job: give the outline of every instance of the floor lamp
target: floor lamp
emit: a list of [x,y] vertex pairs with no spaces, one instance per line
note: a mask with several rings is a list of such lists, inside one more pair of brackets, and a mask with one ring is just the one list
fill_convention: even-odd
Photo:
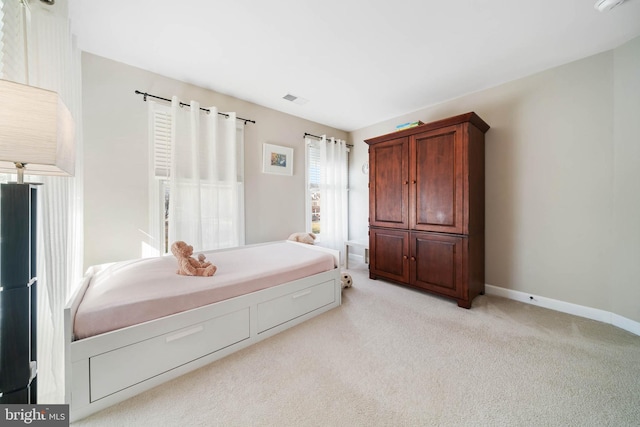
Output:
[[0,185],[0,403],[37,403],[37,357],[36,341],[37,311],[36,240],[38,185],[24,182],[24,174],[72,176],[74,172],[74,128],[72,116],[56,92],[0,79],[0,172],[17,174],[17,182],[4,183]]

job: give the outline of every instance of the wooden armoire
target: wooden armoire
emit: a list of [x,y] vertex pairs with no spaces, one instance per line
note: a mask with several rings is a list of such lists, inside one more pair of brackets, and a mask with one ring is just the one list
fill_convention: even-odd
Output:
[[474,113],[472,112],[366,140],[369,147],[369,238],[370,278],[384,279],[455,299],[460,307],[470,308],[474,297],[484,292],[484,136],[490,126]]

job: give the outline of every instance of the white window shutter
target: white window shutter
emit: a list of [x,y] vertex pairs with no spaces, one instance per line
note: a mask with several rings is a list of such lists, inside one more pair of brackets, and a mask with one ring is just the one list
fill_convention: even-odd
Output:
[[310,188],[314,187],[315,188],[319,187],[320,181],[320,150],[318,142],[313,143],[309,144],[308,151],[308,163],[309,185]]
[[165,179],[170,176],[171,162],[171,125],[172,125],[170,109],[156,104],[153,113],[153,166],[155,178]]

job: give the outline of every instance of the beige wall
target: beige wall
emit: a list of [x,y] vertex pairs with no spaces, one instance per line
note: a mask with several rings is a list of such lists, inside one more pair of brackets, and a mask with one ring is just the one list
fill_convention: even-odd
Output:
[[611,247],[612,267],[610,279],[611,311],[633,320],[640,322],[640,164],[640,37],[624,45],[614,51],[614,108],[613,113],[614,121],[613,192],[612,243]]
[[[305,230],[304,181],[304,155],[303,134],[307,132],[317,135],[325,134],[346,139],[346,132],[301,119],[247,102],[87,53],[82,54],[85,182],[84,186],[85,266],[140,257],[142,244],[148,231],[148,167],[147,104],[133,91],[138,90],[169,98],[175,94],[182,100],[198,100],[203,107],[215,105],[222,111],[236,111],[239,116],[257,121],[245,127],[245,142],[246,244],[285,239],[290,233]],[[262,143],[270,143],[294,148],[294,177],[262,174],[262,172]]]
[[501,287],[612,312],[640,322],[640,173],[637,164],[640,154],[639,134],[640,38],[625,46],[528,77],[383,122],[351,133],[354,146],[351,159],[350,238],[366,237],[368,210],[367,177],[359,171],[367,156],[367,147],[363,139],[393,131],[395,125],[410,120],[430,121],[470,111],[478,113],[491,127],[486,136],[486,283]]

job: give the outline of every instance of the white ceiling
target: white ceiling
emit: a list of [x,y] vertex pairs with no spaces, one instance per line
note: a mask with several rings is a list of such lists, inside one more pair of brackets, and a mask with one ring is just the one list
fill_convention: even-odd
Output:
[[[640,34],[640,0],[630,0],[606,13],[595,11],[593,0],[289,0],[69,0],[72,27],[82,50],[343,130],[350,131],[470,93],[494,86],[616,47]],[[281,99],[288,93],[310,100],[304,106]],[[174,94],[156,94],[169,97]]]

